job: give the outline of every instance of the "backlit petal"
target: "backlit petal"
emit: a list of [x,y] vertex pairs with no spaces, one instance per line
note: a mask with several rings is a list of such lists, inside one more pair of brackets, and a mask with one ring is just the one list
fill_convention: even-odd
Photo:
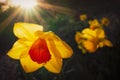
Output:
[[[7,54],[8,56],[15,59],[19,59],[22,53],[30,48],[29,47],[27,44],[24,44],[21,42],[23,40],[19,40],[15,42],[13,46]],[[25,43],[25,41],[23,42]],[[29,42],[29,44],[30,44],[30,43]]]
[[101,47],[100,48],[104,47],[104,43],[103,42],[99,42],[99,45],[98,43],[97,48]]
[[82,34],[80,32],[76,32],[75,36],[75,40],[78,44],[81,43],[82,38]]
[[30,23],[26,23],[20,22],[18,24],[17,22],[14,26],[14,34],[19,38],[23,38],[31,40],[35,39],[35,36],[34,35],[36,31],[42,31],[43,29],[44,28],[40,25]]
[[101,26],[101,24],[97,21],[99,20],[95,19],[94,20],[87,22],[90,24],[90,28],[93,29],[100,28]]
[[53,56],[52,56],[51,60],[47,62],[44,66],[48,71],[55,73],[60,73],[60,72],[62,68],[62,58],[57,58]]
[[95,32],[96,32],[96,36],[100,39],[101,38],[105,38],[105,33],[103,29],[96,29]]
[[48,48],[50,52],[51,56],[55,56],[57,58],[62,58],[62,55],[61,57],[60,53],[56,48],[56,46],[54,42],[52,41],[54,40],[48,39],[46,40]]
[[72,56],[73,52],[72,48],[65,42],[60,39],[57,35],[53,34],[54,35],[49,38],[50,39],[46,39],[47,41],[47,43],[50,51],[51,49],[53,53],[56,54],[57,53],[58,54],[59,53],[62,57],[63,58],[68,58]]
[[106,39],[104,40],[103,41],[104,45],[111,47],[114,45],[108,40]]
[[72,56],[73,52],[72,48],[65,42],[61,40],[57,40],[59,41],[54,41],[57,49],[61,55],[62,57],[63,58],[68,58]]
[[20,62],[25,72],[28,73],[33,72],[37,70],[43,66],[43,64],[39,64],[36,62],[32,61],[29,55],[26,55],[26,58],[25,56],[20,59]]
[[94,30],[87,28],[82,31],[84,38],[91,39],[89,38],[96,37],[96,32]]
[[93,42],[92,42],[89,40],[83,42],[84,47],[89,51],[87,52],[91,52],[92,53],[96,51],[97,47],[97,45]]

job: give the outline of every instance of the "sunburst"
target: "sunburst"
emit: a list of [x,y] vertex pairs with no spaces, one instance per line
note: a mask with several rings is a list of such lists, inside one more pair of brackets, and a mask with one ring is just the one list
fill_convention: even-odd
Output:
[[45,9],[46,11],[51,10],[49,11],[53,13],[49,13],[53,15],[51,16],[55,16],[54,12],[58,13],[56,12],[61,13],[68,14],[68,15],[74,12],[74,11],[68,8],[63,7],[49,4],[38,0],[8,0],[12,2],[9,2],[9,5],[11,5],[11,7],[17,7],[17,10],[15,11],[11,14],[10,13],[8,18],[7,16],[7,20],[6,18],[0,25],[1,26],[3,27],[0,27],[0,32],[4,27],[2,26],[8,26],[11,21],[16,18],[18,19],[23,18],[24,20],[22,21],[27,22],[36,22],[36,20],[40,22],[41,23],[45,23],[45,21],[43,17],[41,15],[39,11],[41,8]]

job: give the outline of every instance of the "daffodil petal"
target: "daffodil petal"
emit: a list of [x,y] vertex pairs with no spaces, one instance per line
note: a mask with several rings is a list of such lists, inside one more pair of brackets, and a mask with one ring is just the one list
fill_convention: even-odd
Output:
[[58,58],[62,58],[62,57],[59,52],[56,48],[55,46],[56,46],[53,41],[47,40],[46,40],[48,48],[50,52],[51,56],[54,56]]
[[80,32],[76,32],[75,36],[75,40],[78,44],[81,43],[82,38],[82,34]]
[[102,42],[100,42],[97,46],[97,48],[101,47],[100,48],[104,47],[104,43]]
[[62,58],[57,58],[53,56],[52,56],[50,60],[51,61],[49,61],[43,66],[49,71],[55,73],[60,73],[62,66]]
[[84,35],[83,34],[84,38],[90,39],[92,37],[96,37],[96,32],[94,30],[87,28],[82,31],[82,32]]
[[94,20],[87,22],[91,25],[90,26],[91,29],[100,28],[101,26],[101,24],[97,21],[99,20],[95,19]]
[[19,40],[15,42],[13,46],[10,50],[11,51],[8,51],[7,55],[12,58],[17,59],[19,59],[22,53],[30,48],[28,47],[30,46],[25,46],[25,44],[23,44],[22,45],[21,40]]
[[111,47],[114,45],[108,40],[106,39],[104,40],[103,41],[104,45]]
[[53,34],[54,36],[49,37],[52,39],[46,39],[47,41],[48,46],[51,51],[52,49],[52,52],[56,54],[57,53],[59,53],[62,57],[63,58],[68,58],[72,56],[73,52],[72,48],[65,42],[60,39],[57,35]]
[[89,41],[91,40],[87,40],[83,42],[83,45],[86,49],[87,50],[92,53],[96,51],[97,47],[97,45],[93,42]]
[[43,64],[39,64],[36,62],[32,61],[29,55],[26,55],[26,58],[25,56],[21,58],[20,57],[20,62],[24,71],[27,73],[33,72],[37,70],[42,67],[44,63]]
[[105,33],[103,29],[96,29],[95,31],[98,38],[100,39],[101,38],[105,38]]
[[63,59],[64,58],[68,58],[72,56],[73,52],[72,48],[65,42],[63,41],[54,41],[56,45],[56,47],[59,51]]
[[94,38],[96,36],[92,36],[89,34],[83,34],[83,38],[84,40],[89,39],[89,40]]
[[36,31],[43,31],[43,27],[40,25],[30,23],[26,23],[21,22],[17,23],[14,25],[14,34],[19,38],[23,38],[31,40],[35,39],[35,36],[34,35]]

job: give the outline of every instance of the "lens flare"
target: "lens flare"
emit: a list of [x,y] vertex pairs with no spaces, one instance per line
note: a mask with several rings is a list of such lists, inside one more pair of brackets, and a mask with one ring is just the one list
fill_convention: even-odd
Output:
[[[47,17],[51,17],[49,18],[54,17],[54,18],[56,17],[56,13],[60,13],[70,15],[72,15],[75,11],[70,9],[70,8],[63,7],[55,5],[49,4],[45,1],[43,0],[0,0],[0,7],[2,8],[2,12],[3,12],[9,9],[13,9],[15,10],[11,13],[9,15],[4,21],[0,22],[0,26],[3,26],[1,27],[0,28],[0,34],[4,29],[4,28],[10,24],[14,19],[26,22],[40,22],[42,24],[46,24],[46,20],[43,18],[45,17],[40,14],[43,9],[44,12],[44,9],[47,13],[46,12]],[[50,15],[47,15],[48,14]]]
[[37,1],[35,0],[11,0],[11,5],[14,6],[19,6],[24,9],[30,9],[36,6],[37,5]]

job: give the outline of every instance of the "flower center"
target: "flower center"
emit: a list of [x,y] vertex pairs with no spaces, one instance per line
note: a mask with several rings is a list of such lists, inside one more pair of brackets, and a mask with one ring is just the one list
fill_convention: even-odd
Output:
[[35,41],[29,51],[30,56],[32,60],[40,64],[40,63],[44,63],[50,60],[51,56],[49,51],[45,40],[43,39],[39,39]]

